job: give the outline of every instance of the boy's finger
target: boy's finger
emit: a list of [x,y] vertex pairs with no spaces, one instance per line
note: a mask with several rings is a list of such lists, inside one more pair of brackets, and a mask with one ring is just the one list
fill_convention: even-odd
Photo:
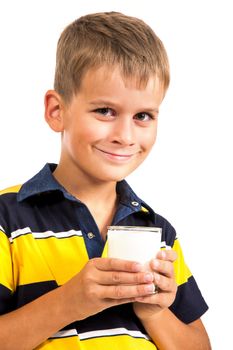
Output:
[[95,276],[99,279],[99,284],[104,285],[116,285],[120,284],[129,285],[134,285],[148,283],[152,283],[154,280],[154,274],[151,272],[145,272],[133,273],[118,271],[112,271],[108,272],[106,271],[102,271],[96,274],[99,276]]
[[155,273],[155,283],[159,289],[160,292],[176,292],[177,290],[177,286],[175,282],[172,278],[169,278],[165,276],[161,275]]
[[163,275],[172,278],[174,274],[174,268],[173,264],[169,261],[160,260],[158,259],[154,259],[151,263],[150,265],[153,271],[155,271]]
[[94,264],[97,269],[104,271],[115,271],[134,272],[138,272],[142,271],[143,267],[142,264],[138,263],[139,262],[125,260],[113,258],[99,258],[95,259],[92,259],[92,263]]
[[157,259],[166,260],[172,262],[174,262],[177,258],[177,253],[172,249],[168,249],[170,250],[162,250],[157,253],[156,257]]
[[153,283],[151,284],[144,284],[128,286],[124,285],[107,286],[99,286],[99,294],[100,298],[105,299],[128,299],[135,298],[152,295],[154,292],[154,285]]

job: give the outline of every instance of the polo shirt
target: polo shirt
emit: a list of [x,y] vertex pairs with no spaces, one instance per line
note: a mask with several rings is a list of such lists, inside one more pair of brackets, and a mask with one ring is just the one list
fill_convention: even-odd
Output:
[[[40,172],[23,185],[12,187],[0,192],[0,314],[4,314],[22,306],[65,283],[82,269],[89,259],[96,257],[106,256],[106,243],[102,238],[94,219],[85,204],[80,201],[69,193],[57,182],[52,173],[56,169],[56,164],[47,164]],[[36,349],[45,350],[102,350],[157,349],[138,318],[134,315],[132,303],[109,308],[95,315],[69,325],[54,334]],[[169,222],[161,216],[157,214],[144,202],[139,198],[125,180],[117,183],[116,190],[119,197],[119,204],[112,225],[127,226],[147,226],[161,228],[162,234],[161,247],[168,248],[172,247],[178,253],[178,258],[174,264],[176,281],[178,286],[176,298],[170,309],[182,322],[189,323],[199,318],[206,311],[208,307],[185,261],[175,230]],[[98,205],[98,197],[95,204]]]

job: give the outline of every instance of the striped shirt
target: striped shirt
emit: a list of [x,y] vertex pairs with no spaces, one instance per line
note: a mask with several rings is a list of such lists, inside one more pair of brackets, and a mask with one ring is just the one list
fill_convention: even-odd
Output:
[[[42,170],[24,185],[12,187],[0,192],[0,314],[4,314],[28,303],[42,295],[64,284],[82,269],[89,259],[96,257],[106,256],[106,244],[101,237],[97,226],[87,207],[80,201],[67,192],[56,180],[52,174],[57,165],[47,164]],[[107,309],[95,315],[67,326],[55,334],[37,348],[41,350],[102,350],[117,349],[121,350],[140,349],[157,349],[133,311],[131,303]],[[167,220],[157,214],[135,194],[126,181],[120,181],[116,188],[119,198],[119,204],[112,225],[127,226],[146,226],[162,228],[162,246],[171,247],[178,252],[178,260],[174,263],[176,280],[178,287],[176,298],[170,309],[182,322],[189,323],[199,318],[208,308],[194,279],[184,260],[181,248],[174,229]]]

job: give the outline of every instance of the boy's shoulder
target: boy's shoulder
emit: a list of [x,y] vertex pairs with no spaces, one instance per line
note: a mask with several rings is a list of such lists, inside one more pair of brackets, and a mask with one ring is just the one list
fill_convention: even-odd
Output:
[[144,201],[141,201],[141,212],[146,214],[149,215],[152,220],[154,224],[156,224],[164,226],[169,227],[172,229],[174,229],[174,228],[168,220],[163,216],[156,211]]
[[157,227],[162,229],[162,242],[164,242],[164,245],[172,247],[177,236],[176,231],[172,224],[163,216],[161,215],[150,206],[149,207],[148,203],[142,200],[138,197],[137,198],[138,202],[140,203],[139,210],[137,211],[132,215],[126,218],[123,222],[124,225],[129,226],[138,226]]
[[16,193],[18,193],[20,189],[23,186],[20,184],[18,185],[13,186],[3,189],[4,190],[0,190],[0,196],[7,194]]
[[8,228],[7,222],[9,218],[11,218],[10,220],[16,216],[17,206],[17,195],[22,185],[16,185],[0,190],[0,231],[5,232],[6,232],[4,228]]

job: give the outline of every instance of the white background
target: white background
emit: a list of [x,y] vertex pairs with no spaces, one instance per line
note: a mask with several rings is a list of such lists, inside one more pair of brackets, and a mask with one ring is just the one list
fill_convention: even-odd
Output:
[[148,159],[128,180],[138,194],[146,200],[159,213],[166,217],[175,227],[181,240],[186,259],[210,308],[203,319],[210,336],[214,350],[230,349],[232,328],[232,258],[232,174],[232,106],[233,62],[232,37],[233,27],[231,1],[186,0],[136,1],[111,1],[107,0],[89,1],[66,0],[58,1],[9,1],[0,7],[0,96],[1,100],[0,125],[1,130],[0,147],[1,162],[0,183],[1,188],[24,182],[41,168],[45,162],[58,162],[60,137],[49,130],[43,119],[43,98],[45,91],[53,86],[53,79],[56,43],[61,32],[66,25],[81,15],[93,12],[115,10],[144,19],[155,31],[163,41],[167,49],[171,66],[171,86],[161,108],[159,131],[156,147]]

